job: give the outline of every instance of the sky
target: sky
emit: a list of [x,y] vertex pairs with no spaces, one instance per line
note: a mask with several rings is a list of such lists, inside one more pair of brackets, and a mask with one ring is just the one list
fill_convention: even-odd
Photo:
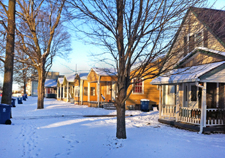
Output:
[[[71,75],[75,73],[76,72],[80,73],[85,72],[89,72],[91,68],[96,66],[96,63],[93,62],[93,56],[91,56],[91,53],[100,53],[102,50],[97,47],[97,46],[85,44],[85,42],[76,38],[73,33],[71,35],[71,46],[72,50],[69,56],[65,59],[64,59],[60,57],[56,57],[54,58],[52,67],[50,71],[60,72],[60,75]],[[225,0],[217,0],[214,7],[216,9],[221,9],[224,5],[225,7]],[[18,89],[18,85],[14,83],[13,86],[13,90]],[[3,84],[3,73],[1,78],[0,76],[0,80],[2,81]],[[107,65],[97,65],[100,67],[104,67]],[[213,2],[210,0],[209,0],[209,2]],[[70,30],[70,32],[74,32],[71,30]]]

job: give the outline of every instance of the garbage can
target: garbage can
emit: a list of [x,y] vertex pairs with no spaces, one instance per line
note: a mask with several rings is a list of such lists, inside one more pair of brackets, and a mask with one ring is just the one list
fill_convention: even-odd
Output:
[[74,98],[70,98],[70,103],[74,104]]
[[20,98],[17,98],[18,104],[23,104],[22,99],[22,97],[18,97]]
[[0,104],[0,124],[11,124],[10,116],[11,112],[11,105],[4,104]]
[[26,93],[25,95],[24,93],[25,98],[27,99],[28,98]]
[[148,112],[149,110],[149,100],[147,99],[141,99],[141,111],[145,111]]
[[15,105],[15,101],[16,99],[15,98],[11,98],[11,103],[12,107],[17,107]]
[[26,98],[24,94],[22,97],[22,98],[25,102],[26,100]]

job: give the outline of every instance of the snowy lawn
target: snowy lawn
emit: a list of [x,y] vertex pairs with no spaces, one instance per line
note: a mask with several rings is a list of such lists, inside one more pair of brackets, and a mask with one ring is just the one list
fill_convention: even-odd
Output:
[[225,153],[225,134],[220,134],[202,135],[194,132],[178,129],[157,122],[158,116],[158,111],[145,112],[137,111],[126,111],[126,115],[133,115],[126,117],[127,139],[125,140],[116,139],[116,117],[83,117],[83,115],[116,115],[116,110],[106,110],[99,108],[90,108],[86,106],[75,105],[52,99],[45,99],[45,109],[37,110],[37,97],[29,97],[27,101],[24,101],[22,105],[16,104],[16,108],[12,108],[13,117],[11,120],[13,125],[0,125],[0,158],[34,158],[38,157],[43,158],[104,158],[130,158],[165,158],[176,157],[189,158],[193,157],[216,158],[224,157]]

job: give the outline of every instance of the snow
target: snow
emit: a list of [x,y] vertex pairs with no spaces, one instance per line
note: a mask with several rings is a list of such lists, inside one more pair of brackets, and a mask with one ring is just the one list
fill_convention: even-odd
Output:
[[92,68],[96,73],[97,75],[102,76],[116,76],[117,74],[117,70],[113,68]]
[[145,158],[150,157],[154,158],[177,157],[187,158],[194,157],[216,158],[222,157],[225,153],[225,134],[219,134],[203,135],[196,132],[187,131],[175,128],[162,124],[157,121],[158,117],[158,110],[148,112],[144,112],[132,110],[126,111],[126,119],[127,139],[116,139],[116,117],[84,117],[84,115],[116,115],[116,110],[107,110],[99,108],[92,108],[85,106],[75,105],[61,101],[57,101],[53,99],[45,99],[45,109],[37,110],[36,107],[37,97],[29,97],[28,100],[23,102],[25,104],[16,104],[16,108],[12,108],[12,125],[0,125],[0,158],[7,158],[21,157],[26,158],[69,158],[80,157],[85,158],[94,157],[99,158],[132,157],[140,157]]
[[46,79],[45,83],[45,87],[57,87],[57,80],[55,79]]
[[64,78],[65,77],[61,78],[58,78],[59,84],[63,84]]
[[66,80],[69,82],[74,82],[76,75],[77,74],[73,75],[66,76]]
[[200,81],[199,77],[213,69],[225,63],[225,61],[221,61],[223,62],[219,62],[207,64],[196,66],[188,67],[177,69],[172,70],[169,72],[152,80],[150,83],[153,84],[165,84],[174,83],[191,82]]

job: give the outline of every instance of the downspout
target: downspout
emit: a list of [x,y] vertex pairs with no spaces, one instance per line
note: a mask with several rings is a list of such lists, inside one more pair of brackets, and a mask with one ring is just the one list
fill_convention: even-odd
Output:
[[[203,131],[203,124],[202,121],[203,121],[203,117],[201,117],[201,122],[200,122],[200,131],[197,133],[202,134]],[[199,85],[198,81],[195,82],[196,87],[202,88],[203,90],[204,86]],[[201,111],[201,115],[203,115],[203,110]],[[202,101],[204,101],[202,100]],[[203,109],[203,108],[202,108]]]

